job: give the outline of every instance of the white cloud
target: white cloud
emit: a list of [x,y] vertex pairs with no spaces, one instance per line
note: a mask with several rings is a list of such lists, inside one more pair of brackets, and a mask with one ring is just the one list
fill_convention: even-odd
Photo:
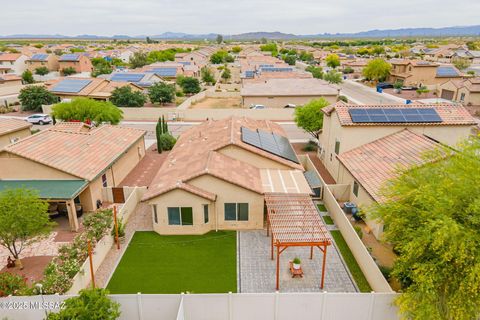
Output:
[[2,17],[0,21],[0,34],[63,34],[67,35],[88,34],[110,35],[117,34],[138,35],[142,34],[149,35],[158,34],[168,31],[192,33],[214,33],[233,34],[254,31],[279,31],[298,34],[306,34],[346,32],[355,32],[376,29],[419,27],[435,27],[479,24],[478,13],[480,9],[480,2],[473,0],[422,0],[387,1],[369,0],[295,0],[133,0],[85,0],[75,1],[55,0],[21,0],[2,3]]

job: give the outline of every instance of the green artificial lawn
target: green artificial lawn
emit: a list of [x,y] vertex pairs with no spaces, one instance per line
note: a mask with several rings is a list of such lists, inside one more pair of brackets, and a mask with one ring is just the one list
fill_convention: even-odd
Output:
[[335,243],[343,258],[358,287],[361,292],[371,292],[372,290],[369,284],[359,266],[351,251],[339,230],[330,231],[332,236],[334,239]]
[[219,231],[217,232],[210,232],[204,235],[186,236],[162,236],[154,232],[136,232],[106,288],[113,294],[142,293],[156,293],[171,294],[184,292],[197,293],[217,293],[236,292],[236,231]]
[[317,204],[317,206],[320,212],[327,212],[327,211],[326,207],[322,204]]
[[322,217],[325,222],[325,224],[330,225],[334,225],[334,221],[333,220],[330,216],[326,215],[324,216],[322,216]]

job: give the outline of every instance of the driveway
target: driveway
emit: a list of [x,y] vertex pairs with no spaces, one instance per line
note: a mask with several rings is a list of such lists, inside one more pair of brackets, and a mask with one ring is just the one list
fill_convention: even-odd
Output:
[[345,95],[349,100],[350,102],[361,105],[362,104],[404,104],[405,100],[387,93],[377,93],[375,89],[353,81],[351,80],[346,80],[341,84],[339,85],[341,89],[341,95]]

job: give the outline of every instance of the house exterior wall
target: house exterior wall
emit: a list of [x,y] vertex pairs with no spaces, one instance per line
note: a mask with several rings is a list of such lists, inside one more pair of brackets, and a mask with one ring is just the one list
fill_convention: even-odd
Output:
[[[437,66],[433,66],[425,67],[427,66],[417,67],[413,66],[410,64],[406,65],[393,65],[392,75],[389,76],[389,82],[395,83],[398,80],[403,80],[405,85],[430,85],[438,83],[436,79],[436,72]],[[400,76],[396,76],[395,73],[405,73],[411,75],[405,79]],[[440,83],[448,80],[449,79],[441,78],[443,79]]]
[[286,165],[252,152],[235,145],[229,145],[217,151],[222,154],[241,161],[262,169],[292,169]]
[[13,132],[10,132],[4,135],[0,136],[0,149],[1,149],[5,146],[14,142],[17,140],[31,135],[31,131],[29,127],[24,129]]
[[67,68],[71,67],[75,69],[77,73],[88,72],[92,72],[93,70],[93,66],[88,58],[82,55],[79,61],[59,61],[59,69],[60,71],[66,68]]
[[34,61],[28,60],[26,61],[27,67],[27,69],[31,71],[33,73],[35,73],[35,70],[40,67],[46,67],[51,71],[58,71],[59,69],[59,65],[58,58],[54,55],[49,55],[47,61]]
[[17,79],[19,80],[11,80],[5,81],[0,83],[0,87],[4,88],[5,87],[9,87],[22,86],[23,83],[21,79]]
[[264,105],[268,108],[284,108],[287,104],[304,105],[312,100],[322,98],[322,97],[331,103],[335,103],[337,99],[337,95],[318,95],[314,96],[242,96],[242,101],[244,106],[248,107],[253,104],[260,104]]
[[115,186],[119,185],[122,181],[135,167],[145,155],[145,146],[144,139],[142,138],[130,148],[113,164],[111,169],[112,173],[112,184],[114,181]]
[[7,73],[12,73],[17,75],[21,75],[26,69],[26,62],[29,58],[25,55],[21,55],[17,60],[13,61],[0,61],[0,66],[4,67],[8,67],[12,69]]

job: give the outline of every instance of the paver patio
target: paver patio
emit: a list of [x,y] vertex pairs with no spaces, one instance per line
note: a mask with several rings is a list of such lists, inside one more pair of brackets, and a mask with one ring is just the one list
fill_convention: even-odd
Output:
[[[266,236],[266,230],[260,231],[243,231],[239,232],[238,248],[239,252],[239,291],[244,293],[263,292],[275,292],[275,276],[276,260],[270,260],[270,238]],[[285,250],[280,257],[280,292],[318,292],[322,290],[319,287],[321,276],[322,254],[319,249],[314,248],[314,258],[309,260],[310,248],[306,247],[292,247]],[[328,246],[327,255],[325,282],[324,290],[330,292],[357,292],[356,287],[340,257],[340,256],[334,245]],[[304,272],[304,278],[292,278],[288,266],[288,261],[293,259],[298,256],[302,262],[302,268]]]

